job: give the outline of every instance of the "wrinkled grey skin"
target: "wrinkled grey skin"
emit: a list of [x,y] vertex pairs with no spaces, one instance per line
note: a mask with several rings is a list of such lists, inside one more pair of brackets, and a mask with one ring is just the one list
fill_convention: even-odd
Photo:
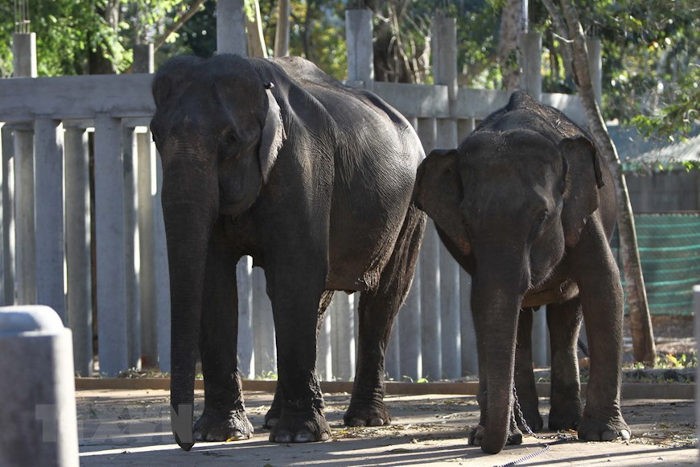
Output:
[[[512,421],[514,379],[525,415],[534,426],[543,424],[537,410],[530,346],[532,308],[547,305],[547,318],[551,337],[552,367],[550,428],[577,428],[580,440],[607,440],[630,434],[620,412],[620,389],[623,303],[619,272],[607,243],[615,223],[615,197],[609,172],[601,166],[590,138],[559,111],[539,104],[523,92],[515,92],[506,107],[490,115],[456,150],[433,150],[419,168],[414,196],[417,204],[435,221],[440,237],[460,265],[472,275],[472,306],[478,344],[481,418],[479,426],[470,433],[470,442],[488,453],[499,453],[507,442],[520,443],[521,433]],[[581,412],[576,346],[582,311],[589,341],[591,366],[585,408]]]
[[[330,430],[324,416],[322,395],[315,374],[317,329],[334,290],[360,291],[358,364],[351,402],[344,419],[348,425],[382,425],[391,420],[383,402],[384,351],[394,318],[410,287],[426,216],[410,203],[416,170],[424,155],[416,134],[404,118],[373,94],[343,86],[301,58],[249,59],[221,54],[209,59],[178,57],[162,66],[153,81],[153,94],[157,109],[150,125],[164,166],[162,197],[170,267],[172,314],[172,366],[171,399],[173,432],[182,449],[190,449],[195,440],[216,441],[250,437],[253,429],[245,414],[236,359],[237,325],[236,263],[242,255],[252,255],[255,265],[264,267],[275,322],[279,380],[274,402],[265,419],[273,442],[303,442],[329,439]],[[205,410],[192,429],[193,384],[198,343],[201,356],[205,389]]]

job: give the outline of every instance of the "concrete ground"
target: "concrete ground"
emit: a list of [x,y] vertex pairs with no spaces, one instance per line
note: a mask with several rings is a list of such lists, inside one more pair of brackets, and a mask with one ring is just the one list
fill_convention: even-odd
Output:
[[[250,440],[229,442],[196,444],[190,452],[181,451],[170,435],[168,391],[149,388],[145,390],[80,390],[76,393],[79,425],[80,463],[85,466],[126,465],[232,465],[268,467],[290,465],[386,465],[397,466],[435,464],[481,466],[504,465],[530,455],[534,457],[517,465],[605,465],[628,466],[655,465],[698,465],[698,453],[693,399],[631,399],[623,401],[623,413],[634,435],[629,442],[586,443],[571,440],[550,445],[545,452],[541,445],[555,442],[556,433],[541,433],[539,439],[526,437],[522,446],[510,446],[497,455],[484,455],[479,448],[467,445],[467,428],[478,423],[479,410],[475,397],[464,395],[389,395],[386,399],[392,413],[393,424],[387,427],[349,428],[342,426],[342,415],[349,401],[349,394],[326,394],[326,414],[332,429],[332,438],[329,442],[301,444],[275,444],[268,442],[268,431],[261,428],[264,415],[272,400],[270,392],[246,391],[246,408],[256,431]],[[196,415],[202,407],[202,392],[197,391]],[[547,399],[542,398],[541,413],[547,413]],[[565,434],[570,440],[574,434]]]

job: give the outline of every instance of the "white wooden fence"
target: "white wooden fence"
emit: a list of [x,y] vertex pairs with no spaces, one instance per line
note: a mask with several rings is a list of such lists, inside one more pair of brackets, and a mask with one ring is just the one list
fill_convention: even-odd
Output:
[[[13,78],[0,81],[0,124],[2,128],[2,196],[0,300],[7,304],[42,303],[53,307],[73,332],[76,373],[93,374],[97,360],[100,374],[113,375],[132,367],[153,366],[169,371],[169,284],[160,197],[160,166],[147,126],[155,107],[150,94],[150,73],[112,76],[82,76],[47,78]],[[442,246],[431,223],[427,229],[414,284],[393,331],[387,355],[387,373],[390,378],[452,379],[477,372],[476,348],[469,304],[470,280]],[[435,86],[373,82],[372,78],[371,17],[367,10],[350,10],[346,16],[350,85],[369,87],[404,114],[415,127],[427,152],[436,147],[455,147],[479,120],[507,102],[507,92],[469,89],[457,87],[455,20],[436,16],[432,38]],[[239,311],[239,365],[244,377],[265,377],[276,373],[274,334],[270,305],[265,293],[264,274],[246,256],[238,265]],[[318,372],[323,380],[352,380],[355,366],[355,298],[338,291],[330,307],[319,340]],[[575,96],[540,93],[539,69],[539,36],[529,34],[523,42],[526,53],[524,87],[541,100],[563,110],[580,123],[584,118]],[[219,25],[237,23],[224,15],[240,15],[240,7],[219,10]],[[546,331],[543,316],[536,320],[535,339],[542,341]],[[539,365],[547,364],[546,346],[538,346],[535,359]]]

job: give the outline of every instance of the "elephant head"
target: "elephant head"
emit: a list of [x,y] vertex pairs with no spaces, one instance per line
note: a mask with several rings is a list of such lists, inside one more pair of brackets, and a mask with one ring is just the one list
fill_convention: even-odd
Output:
[[269,177],[286,137],[273,83],[264,80],[249,61],[238,56],[221,55],[207,61],[193,57],[178,57],[163,65],[154,78],[152,91],[156,107],[151,128],[163,165],[162,201],[168,249],[172,309],[171,342],[171,403],[173,410],[173,427],[177,441],[185,448],[191,447],[191,425],[196,347],[199,330],[205,265],[209,238],[216,220],[222,215],[238,217],[252,206]]
[[472,309],[478,340],[481,390],[482,430],[480,444],[485,452],[498,453],[507,441],[512,403],[514,357],[518,314],[525,297],[548,280],[564,256],[567,248],[575,246],[586,221],[598,206],[595,148],[585,136],[558,139],[523,126],[503,130],[491,127],[479,128],[455,150],[433,150],[419,168],[414,194],[415,203],[434,220],[441,238],[453,256],[472,276]]

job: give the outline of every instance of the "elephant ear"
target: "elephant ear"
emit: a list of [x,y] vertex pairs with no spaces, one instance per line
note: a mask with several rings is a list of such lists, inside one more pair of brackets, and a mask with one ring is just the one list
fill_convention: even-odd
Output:
[[566,245],[573,248],[578,242],[582,231],[589,217],[599,206],[598,190],[603,184],[596,149],[589,139],[583,136],[574,138],[568,138],[561,141],[559,147],[565,163],[565,185],[563,197],[564,201],[562,217]]
[[270,82],[266,87],[266,93],[268,104],[267,111],[263,127],[258,153],[263,183],[267,182],[271,170],[276,160],[278,153],[287,137],[282,121],[281,110],[271,90],[275,86]]
[[447,150],[437,149],[431,152],[418,168],[413,197],[415,205],[430,216],[438,227],[452,242],[459,252],[465,256],[469,254],[471,249],[462,220],[460,207],[463,197],[463,191],[457,163],[458,152],[454,149]]

